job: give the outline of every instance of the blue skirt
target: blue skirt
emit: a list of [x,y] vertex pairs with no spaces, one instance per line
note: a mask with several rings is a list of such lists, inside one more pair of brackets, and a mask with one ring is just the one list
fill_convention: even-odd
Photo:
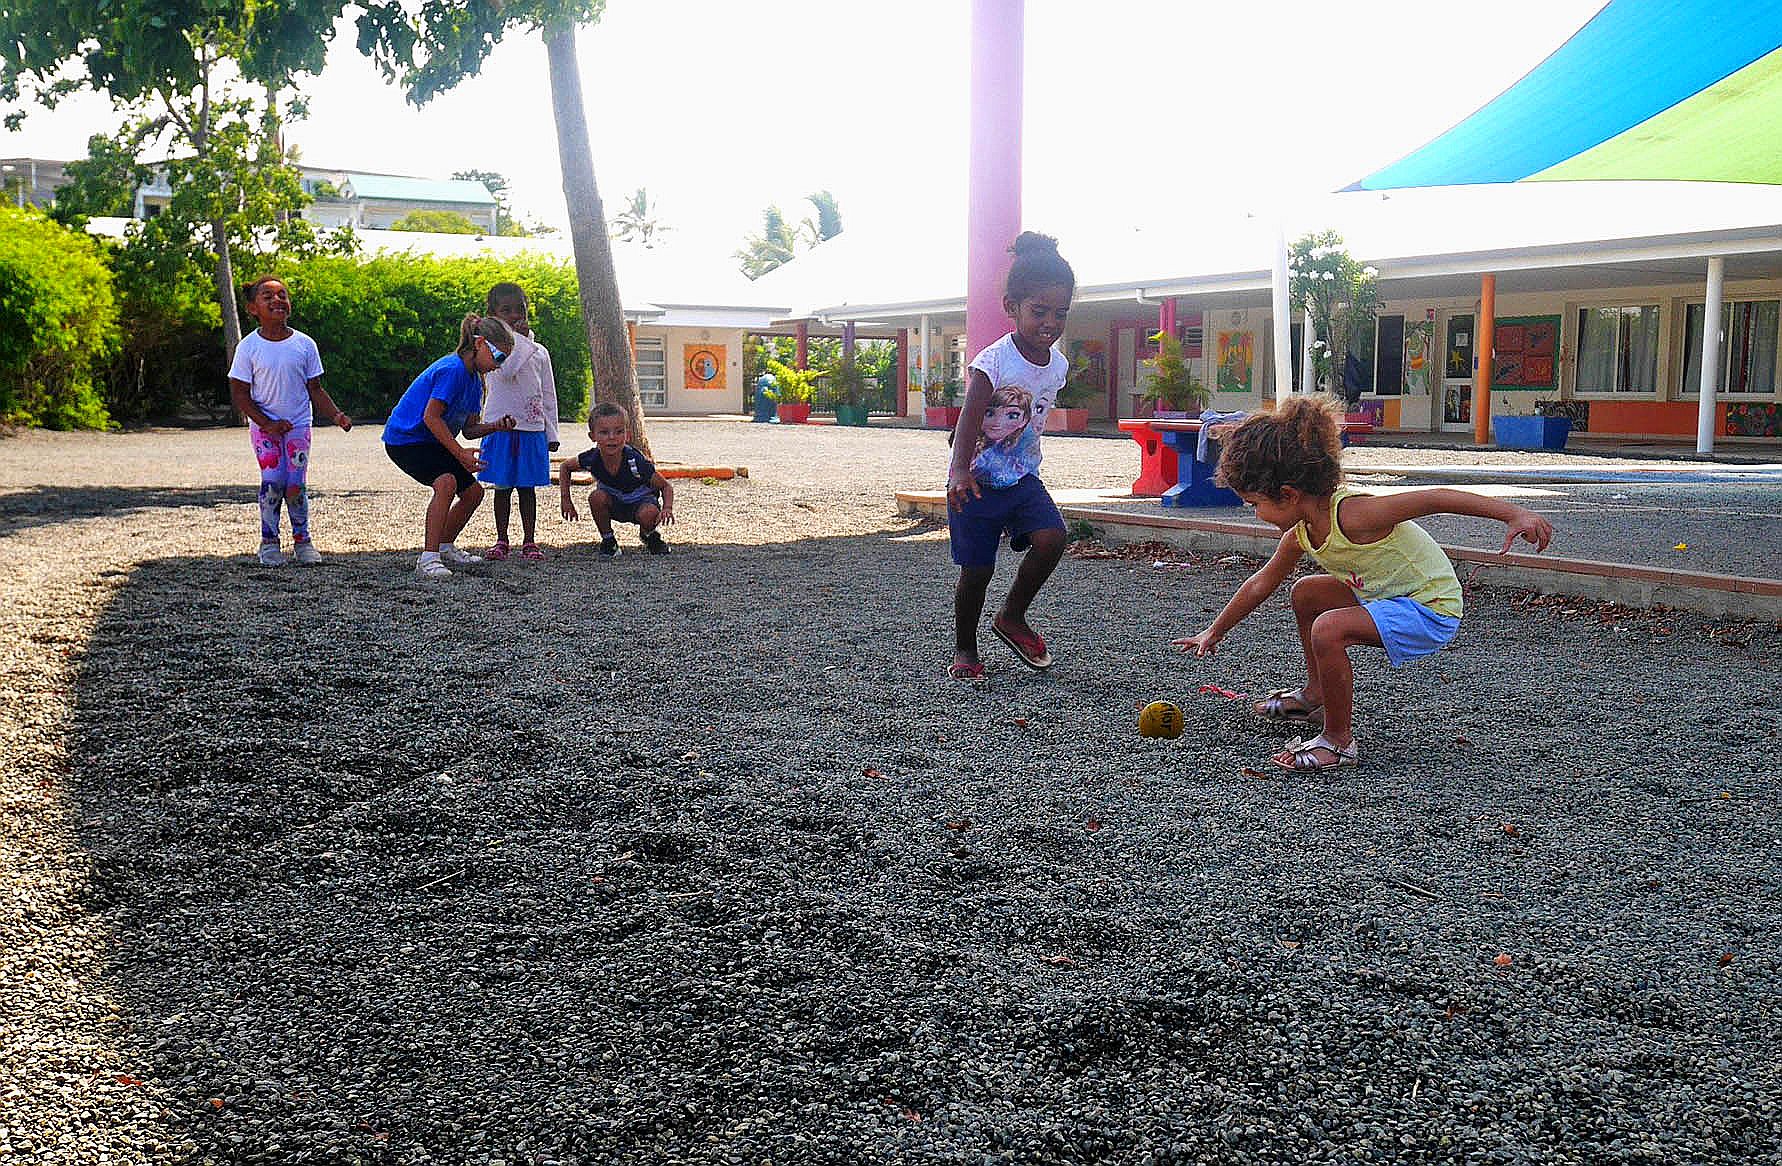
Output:
[[553,479],[546,435],[543,431],[522,431],[512,430],[495,432],[484,437],[481,444],[481,457],[488,467],[476,475],[481,482],[499,489],[549,486]]

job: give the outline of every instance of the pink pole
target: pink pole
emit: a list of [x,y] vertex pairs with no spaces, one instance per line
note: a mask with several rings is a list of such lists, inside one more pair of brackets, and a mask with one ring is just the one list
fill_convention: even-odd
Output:
[[1002,307],[1003,285],[1011,258],[1007,249],[1021,229],[1024,14],[1024,0],[972,0],[972,31],[970,77],[971,124],[968,199],[967,361],[1007,331],[1010,323]]
[[1159,331],[1171,336],[1175,335],[1177,328],[1177,300],[1172,297],[1164,300],[1159,309]]

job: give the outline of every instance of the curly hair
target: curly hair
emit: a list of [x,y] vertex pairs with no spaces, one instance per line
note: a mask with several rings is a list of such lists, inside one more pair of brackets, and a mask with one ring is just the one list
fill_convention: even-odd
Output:
[[1277,406],[1271,413],[1260,413],[1247,419],[1221,441],[1222,450],[1214,481],[1241,494],[1258,494],[1279,501],[1283,488],[1291,486],[1304,494],[1321,497],[1333,494],[1342,480],[1341,449],[1335,402],[1323,397],[1296,396]]
[[1027,231],[1021,233],[1008,249],[1014,257],[1005,282],[1005,298],[1015,301],[1024,300],[1046,287],[1063,286],[1068,296],[1074,296],[1075,278],[1073,269],[1059,254],[1056,239],[1037,232]]

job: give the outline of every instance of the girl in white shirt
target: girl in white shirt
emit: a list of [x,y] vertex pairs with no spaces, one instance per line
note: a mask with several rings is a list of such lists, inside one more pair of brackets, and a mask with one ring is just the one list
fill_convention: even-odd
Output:
[[488,466],[477,478],[493,488],[497,540],[484,557],[498,561],[510,557],[508,537],[513,492],[519,491],[523,541],[520,555],[527,560],[540,561],[546,557],[536,542],[536,487],[550,485],[553,479],[550,452],[558,450],[558,407],[552,363],[548,351],[530,337],[528,300],[519,285],[505,281],[490,288],[486,298],[487,314],[503,321],[514,334],[514,348],[505,363],[486,377],[485,416],[512,416],[516,423],[511,431],[491,434],[482,441],[481,456]]
[[235,409],[248,419],[251,440],[261,472],[259,499],[261,522],[260,564],[274,567],[289,562],[280,547],[280,507],[288,508],[295,562],[306,566],[322,561],[310,538],[306,480],[314,413],[319,412],[344,431],[352,429],[352,419],[337,407],[319,381],[324,371],[316,344],[310,337],[287,326],[292,301],[282,280],[264,275],[243,288],[246,311],[259,326],[238,344],[228,375]]
[[1011,551],[1025,552],[1008,593],[991,623],[991,630],[1028,667],[1043,671],[1053,665],[1045,640],[1026,622],[1028,608],[1061,559],[1066,543],[1064,521],[1037,473],[1042,459],[1041,437],[1046,417],[1067,377],[1068,361],[1055,345],[1062,336],[1074,291],[1074,272],[1058,252],[1054,238],[1024,231],[1010,248],[1014,256],[1007,278],[1003,306],[1016,327],[976,355],[970,366],[970,384],[955,431],[948,478],[949,532],[953,562],[961,569],[955,595],[955,655],[947,673],[954,679],[981,684],[986,672],[977,650],[977,632],[1002,537],[1007,533]]

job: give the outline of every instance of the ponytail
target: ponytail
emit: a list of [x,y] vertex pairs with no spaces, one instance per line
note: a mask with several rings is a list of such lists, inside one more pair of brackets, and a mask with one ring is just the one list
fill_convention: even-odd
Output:
[[498,343],[505,350],[511,349],[514,342],[513,334],[503,322],[493,316],[480,316],[471,312],[462,319],[460,331],[460,338],[456,351],[459,356],[468,360],[474,355],[475,339],[480,336],[493,344]]

